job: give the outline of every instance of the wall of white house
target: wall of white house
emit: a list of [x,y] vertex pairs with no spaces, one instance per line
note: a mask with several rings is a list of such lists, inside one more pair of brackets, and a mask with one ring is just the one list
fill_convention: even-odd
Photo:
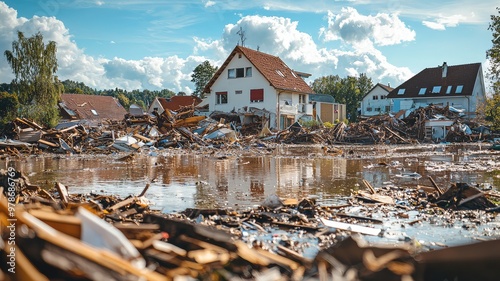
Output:
[[151,104],[148,110],[148,113],[152,113],[156,107],[157,109],[158,107],[158,114],[162,114],[164,111],[164,110],[162,106],[158,100],[158,98],[155,98],[153,102]]
[[484,80],[482,71],[482,67],[481,66],[476,77],[476,78],[473,90],[473,96],[470,101],[471,107],[471,112],[475,112],[479,104],[482,104],[485,100],[485,94],[486,96],[485,89]]
[[394,99],[394,105],[395,111],[404,110],[409,110],[405,113],[407,117],[412,111],[408,109],[416,109],[422,107],[426,107],[431,104],[435,105],[440,107],[451,106],[457,109],[464,109],[466,112],[468,109],[469,100],[473,100],[468,96],[461,97],[436,98],[406,99]]
[[[295,121],[308,110],[302,105],[308,103],[308,94],[301,94],[305,97],[300,104],[300,93],[281,92],[270,85],[269,81],[255,68],[245,56],[241,56],[235,55],[212,86],[210,94],[208,97],[210,112],[217,111],[226,112],[237,111],[245,106],[263,109],[273,113],[270,117],[270,128],[278,128],[279,124],[279,114],[285,114],[295,115]],[[252,77],[228,78],[228,69],[245,68],[252,67]],[[263,89],[265,99],[261,102],[251,102],[250,97],[250,89]],[[217,92],[227,92],[227,103],[217,103]]]
[[391,100],[384,97],[388,96],[388,92],[379,86],[377,86],[369,93],[364,97],[361,103],[361,115],[368,116],[373,116],[381,114],[388,113],[391,111],[391,103],[390,105]]
[[[241,56],[235,55],[212,86],[209,98],[209,108],[211,112],[215,111],[230,112],[233,110],[237,110],[245,106],[268,110],[275,113],[277,105],[276,91],[263,76],[250,62],[245,56]],[[228,78],[228,69],[245,68],[252,67],[252,77]],[[263,89],[264,95],[264,100],[261,102],[250,102],[250,89]],[[227,92],[227,103],[223,104],[217,104],[217,92]],[[275,124],[275,120],[271,120],[271,124]]]

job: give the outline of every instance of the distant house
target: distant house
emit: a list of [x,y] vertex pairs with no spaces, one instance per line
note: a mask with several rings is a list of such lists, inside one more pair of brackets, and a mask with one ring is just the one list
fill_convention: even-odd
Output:
[[148,113],[153,113],[155,110],[158,111],[158,114],[162,114],[166,109],[173,111],[177,111],[183,106],[189,106],[193,105],[195,106],[199,104],[202,100],[200,98],[193,96],[172,96],[171,98],[167,98],[157,97],[155,99],[151,104],[148,110]]
[[94,123],[106,120],[123,120],[125,115],[127,112],[119,102],[117,99],[111,96],[88,95],[80,94],[62,94],[59,104],[60,112],[63,120],[71,121],[76,120],[85,120]]
[[333,123],[340,121],[344,121],[346,118],[346,105],[342,104],[336,103],[334,97],[330,95],[324,94],[315,94],[309,96],[309,101],[313,106],[313,114],[315,119],[320,121],[324,123],[324,122],[328,122]]
[[210,112],[238,112],[246,117],[256,111],[260,113],[267,112],[268,127],[280,129],[286,128],[302,117],[307,116],[311,117],[313,113],[312,106],[309,102],[309,95],[315,94],[302,77],[309,75],[295,71],[290,68],[278,57],[237,45],[203,90],[207,95]]
[[144,115],[145,113],[143,109],[138,105],[137,104],[134,104],[130,105],[128,113],[132,116],[139,117]]
[[387,98],[388,94],[394,89],[388,85],[383,85],[385,84],[378,83],[364,96],[361,102],[360,109],[360,114],[363,116],[373,116],[392,112],[392,100]]
[[414,109],[432,104],[443,107],[448,106],[455,110],[463,111],[464,114],[471,116],[475,114],[477,106],[485,100],[485,88],[482,68],[481,63],[477,63],[449,66],[445,63],[441,66],[430,68],[426,68],[390,92],[386,98],[392,99],[394,103],[393,108],[394,112],[406,109],[407,115]]

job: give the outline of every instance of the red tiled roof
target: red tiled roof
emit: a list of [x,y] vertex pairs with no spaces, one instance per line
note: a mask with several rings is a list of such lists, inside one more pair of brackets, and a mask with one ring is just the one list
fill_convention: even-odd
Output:
[[168,109],[172,111],[176,111],[182,106],[189,106],[194,104],[195,106],[201,102],[202,101],[200,98],[193,96],[173,96],[168,100],[164,98],[158,98],[158,100],[164,109]]
[[393,91],[391,90],[395,89],[387,85],[379,83],[376,84],[381,87],[388,92]]
[[[467,64],[451,66],[447,66],[447,70],[446,77],[443,77],[443,66],[440,66],[432,68],[426,68],[396,88],[390,92],[387,98],[395,98],[434,97],[467,96],[473,95],[472,94],[477,75],[481,68],[481,63],[474,63],[470,64]],[[439,93],[432,93],[434,86],[441,86]],[[463,85],[462,93],[456,93],[456,90],[459,85]],[[421,88],[426,88],[425,94],[419,94]],[[404,89],[404,94],[398,95],[399,89]],[[451,88],[451,92],[446,94],[449,85]]]
[[[118,100],[111,96],[86,95],[82,94],[62,94],[61,98],[63,106],[63,110],[69,109],[75,113],[75,118],[80,119],[94,120],[98,119],[102,120],[106,119],[113,120],[122,120],[127,112],[118,101]],[[94,110],[96,114],[91,111]]]
[[278,57],[267,54],[241,46],[236,46],[223,64],[218,70],[203,91],[209,93],[212,85],[222,73],[235,55],[240,54],[244,55],[253,65],[269,82],[275,89],[304,93],[314,93],[310,86],[295,72],[291,69]]

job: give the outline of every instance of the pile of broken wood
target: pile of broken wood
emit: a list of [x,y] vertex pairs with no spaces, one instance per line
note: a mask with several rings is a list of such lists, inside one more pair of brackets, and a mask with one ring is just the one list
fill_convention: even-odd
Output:
[[[146,196],[148,184],[139,195],[121,199],[114,196],[70,194],[64,185],[56,183],[53,191],[48,192],[32,184],[20,172],[11,169],[0,172],[0,181],[4,189],[0,194],[0,215],[3,244],[0,250],[0,260],[8,265],[13,251],[15,255],[15,274],[3,267],[0,276],[4,280],[169,280],[182,276],[203,280],[308,280],[312,279],[327,280],[458,280],[496,280],[500,248],[500,239],[474,244],[427,251],[418,250],[409,244],[394,246],[368,244],[362,237],[366,235],[384,236],[382,229],[367,225],[383,223],[375,218],[349,215],[342,211],[345,206],[317,206],[313,200],[280,199],[272,196],[264,201],[261,206],[249,210],[189,209],[179,214],[163,214],[150,209]],[[473,205],[468,204],[482,197],[462,185],[445,192],[437,188],[440,195],[435,202],[446,200],[456,207],[478,207],[478,201]],[[360,203],[366,200],[394,206],[394,199],[364,182],[370,192],[355,194]],[[268,241],[255,239],[245,242],[248,233],[273,234],[272,229],[286,229],[290,233],[277,240],[278,234]],[[316,256],[304,256],[304,247],[314,241],[321,241]],[[310,238],[305,244],[292,239],[294,231]],[[423,200],[421,194],[416,190],[415,200]]]
[[[391,115],[379,115],[348,125],[341,122],[330,128],[308,128],[301,126],[298,121],[282,131],[272,132],[262,124],[264,119],[256,118],[257,124],[238,125],[232,115],[213,115],[213,117],[222,116],[218,120],[194,115],[196,109],[192,106],[184,106],[175,112],[167,109],[161,115],[127,116],[120,122],[103,121],[99,126],[92,126],[79,123],[71,123],[51,129],[47,129],[28,119],[17,118],[12,122],[10,131],[6,134],[9,139],[0,142],[0,152],[4,155],[18,155],[22,153],[38,153],[45,151],[63,153],[109,153],[117,151],[134,152],[144,146],[160,148],[187,148],[209,146],[215,148],[232,146],[241,147],[264,141],[274,143],[297,144],[347,144],[351,143],[374,144],[413,144],[430,140],[425,134],[425,121],[438,116],[457,121],[448,132],[446,140],[452,142],[462,142],[484,140],[485,134],[466,134],[462,128],[463,126],[457,113],[450,111],[448,107],[442,108],[431,105],[414,111],[406,118],[399,119]],[[224,117],[233,118],[228,121]]]

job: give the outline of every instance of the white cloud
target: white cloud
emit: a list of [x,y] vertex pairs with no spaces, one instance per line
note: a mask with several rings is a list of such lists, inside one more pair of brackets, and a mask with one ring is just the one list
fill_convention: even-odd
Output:
[[207,0],[209,1],[204,1],[204,6],[205,8],[210,7],[216,5],[216,2],[214,1]]
[[434,21],[422,21],[422,24],[427,27],[436,30],[446,30],[447,27],[454,27],[458,26],[458,24],[466,19],[467,18],[461,15],[457,15],[446,17],[439,15],[437,19]]
[[382,46],[399,44],[403,42],[411,41],[415,40],[416,32],[406,27],[405,23],[400,20],[397,14],[390,14],[380,13],[374,16],[367,16],[359,14],[356,9],[348,7],[349,8],[342,8],[338,15],[328,11],[328,27],[322,29],[321,34],[326,41],[341,40],[351,44],[368,40],[373,42],[374,44]]

